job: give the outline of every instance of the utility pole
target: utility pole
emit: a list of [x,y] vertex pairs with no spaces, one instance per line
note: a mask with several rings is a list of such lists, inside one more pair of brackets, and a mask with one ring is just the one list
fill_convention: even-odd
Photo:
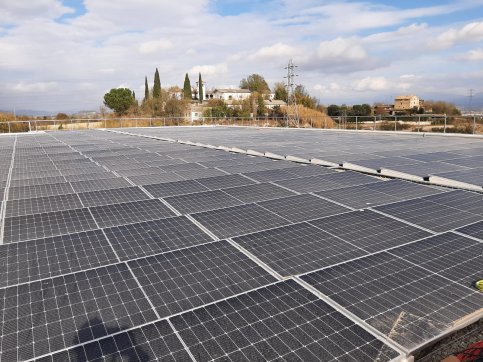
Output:
[[296,126],[294,127],[299,127],[299,117],[297,104],[295,94],[295,83],[294,79],[298,76],[295,72],[295,68],[298,68],[293,64],[292,60],[290,60],[287,67],[283,68],[287,70],[287,77],[283,77],[287,79],[287,101],[286,124],[287,127],[291,125]]
[[474,89],[469,89],[469,108],[468,110],[471,114],[472,112],[472,102],[474,94]]

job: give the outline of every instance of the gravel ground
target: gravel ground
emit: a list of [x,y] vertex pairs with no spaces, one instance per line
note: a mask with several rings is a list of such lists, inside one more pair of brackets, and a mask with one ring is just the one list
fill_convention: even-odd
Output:
[[424,348],[415,355],[415,361],[422,362],[438,362],[450,355],[455,354],[466,349],[468,345],[479,341],[483,340],[483,318],[478,321],[446,337],[432,345]]

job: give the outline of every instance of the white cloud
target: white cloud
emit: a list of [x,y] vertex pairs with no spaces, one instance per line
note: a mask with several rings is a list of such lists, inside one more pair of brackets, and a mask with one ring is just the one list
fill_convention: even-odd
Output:
[[40,0],[22,1],[0,0],[0,23],[7,24],[17,24],[27,20],[29,21],[34,18],[43,18],[54,19],[65,14],[73,13],[74,9],[64,6],[61,1],[55,0]]
[[169,49],[173,47],[173,46],[172,42],[166,39],[163,39],[159,40],[155,40],[141,43],[139,47],[139,52],[143,54],[150,54]]
[[296,55],[300,51],[294,47],[288,45],[281,42],[279,42],[273,45],[261,48],[253,54],[249,55],[247,59],[254,61],[262,61],[279,60],[281,57],[285,63],[287,59],[288,59]]
[[460,28],[452,28],[442,33],[434,39],[430,39],[429,46],[434,49],[445,49],[457,44],[472,42],[478,42],[483,40],[483,22],[474,22],[467,24]]
[[357,91],[384,91],[389,89],[390,88],[390,84],[388,80],[384,77],[366,77],[357,81],[353,83],[353,89]]
[[320,43],[318,48],[317,55],[318,59],[323,60],[343,60],[358,61],[366,59],[368,57],[367,53],[360,43],[360,40],[356,38],[340,38],[340,37],[333,40],[328,41],[324,41]]
[[467,52],[467,53],[456,57],[456,59],[460,60],[473,61],[482,61],[483,59],[483,48],[478,48],[480,49],[474,49]]
[[59,89],[59,86],[57,82],[40,82],[28,83],[23,81],[12,85],[9,87],[12,92],[17,93],[45,93]]
[[204,76],[213,76],[223,74],[227,72],[228,68],[226,64],[224,63],[219,63],[221,64],[207,65],[198,65],[191,68],[189,72],[191,74],[196,74],[201,73],[203,77]]

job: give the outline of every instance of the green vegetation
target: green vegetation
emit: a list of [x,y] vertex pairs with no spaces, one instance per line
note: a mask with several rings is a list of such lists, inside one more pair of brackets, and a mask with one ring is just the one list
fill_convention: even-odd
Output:
[[189,78],[188,73],[186,73],[184,82],[183,91],[183,95],[184,99],[190,100],[192,99],[192,95],[190,79]]
[[252,92],[257,92],[263,94],[269,93],[270,89],[268,85],[263,76],[262,76],[258,74],[253,74],[245,78],[240,81],[239,87],[243,89],[247,89],[251,91]]
[[114,88],[104,95],[104,104],[109,108],[115,111],[117,115],[122,115],[126,114],[128,110],[134,103],[135,99],[131,90],[127,88]]
[[199,87],[198,92],[198,98],[201,104],[202,103],[203,103],[204,96],[203,91],[203,84],[202,80],[201,73],[199,73],[199,77],[198,86]]
[[154,77],[153,96],[153,98],[158,99],[160,98],[161,94],[161,85],[159,73],[157,67],[155,73]]

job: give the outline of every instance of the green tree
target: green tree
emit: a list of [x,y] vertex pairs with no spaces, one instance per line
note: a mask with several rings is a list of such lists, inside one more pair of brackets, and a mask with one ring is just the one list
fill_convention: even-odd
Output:
[[318,102],[316,98],[311,96],[310,95],[306,90],[304,86],[300,85],[298,85],[295,89],[295,96],[297,104],[299,104],[311,109],[315,109],[317,106]]
[[154,98],[160,98],[161,92],[161,85],[159,73],[157,67],[155,73],[154,78],[153,97]]
[[118,115],[122,115],[126,114],[129,108],[133,105],[134,101],[133,94],[131,90],[127,88],[114,88],[104,95],[104,104],[109,108],[115,111]]
[[286,86],[285,84],[281,82],[277,82],[274,86],[275,99],[278,100],[282,100],[286,102],[287,100],[288,95]]
[[204,96],[203,91],[203,85],[202,80],[201,73],[199,73],[199,80],[198,85],[199,89],[198,92],[198,96],[201,104],[202,103],[203,103]]
[[334,104],[327,106],[327,114],[332,117],[337,117],[341,115],[341,110],[339,106]]
[[64,120],[69,119],[69,116],[67,114],[63,113],[58,113],[55,118],[57,120]]
[[189,78],[188,73],[186,73],[184,83],[183,89],[183,93],[184,99],[190,100],[192,99],[192,95],[190,79]]
[[147,78],[145,75],[145,85],[144,98],[143,102],[147,101],[149,98],[149,90]]
[[262,76],[258,74],[253,74],[245,78],[240,81],[240,88],[244,89],[248,89],[252,92],[258,92],[264,94],[269,93],[270,89],[268,85],[263,76]]

